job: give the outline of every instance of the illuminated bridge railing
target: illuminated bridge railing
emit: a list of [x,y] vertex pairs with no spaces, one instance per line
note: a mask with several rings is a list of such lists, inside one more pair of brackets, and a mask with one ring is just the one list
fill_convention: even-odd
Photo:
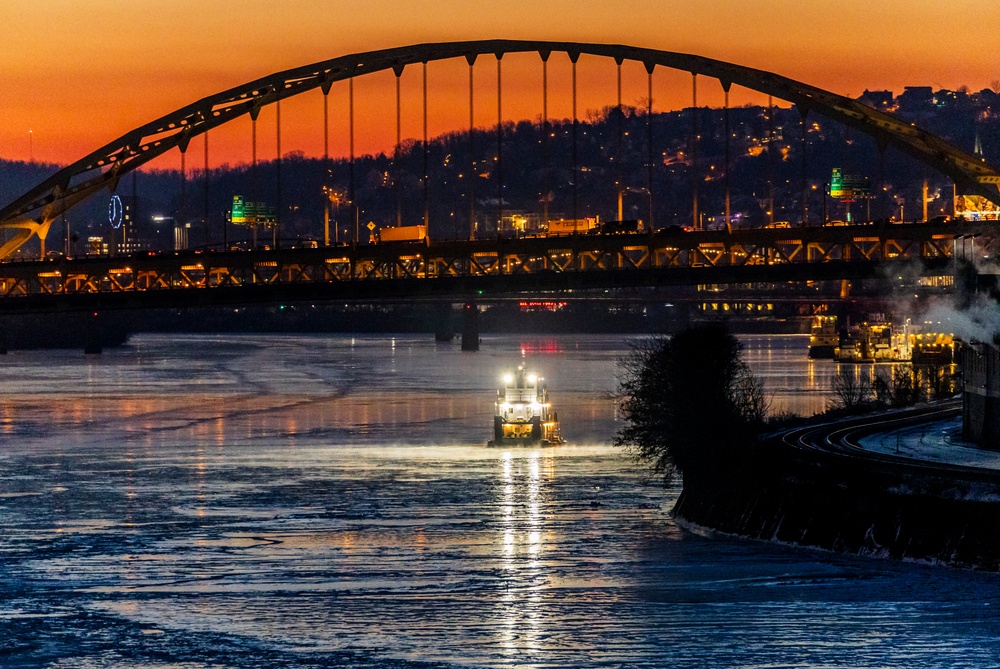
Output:
[[[648,234],[582,235],[468,241],[422,242],[226,253],[189,251],[176,253],[4,263],[0,267],[0,312],[25,299],[72,307],[75,299],[85,308],[97,303],[82,298],[94,296],[160,295],[152,300],[118,300],[124,306],[238,302],[242,292],[252,301],[294,299],[296,287],[314,287],[298,294],[305,299],[330,298],[412,297],[427,294],[430,286],[456,294],[476,288],[494,292],[609,287],[620,285],[658,285],[873,277],[874,268],[896,263],[924,267],[929,274],[948,271],[956,239],[982,233],[982,226],[965,222],[928,225],[859,226],[692,232],[675,229]],[[204,299],[190,295],[224,291],[226,297]]]

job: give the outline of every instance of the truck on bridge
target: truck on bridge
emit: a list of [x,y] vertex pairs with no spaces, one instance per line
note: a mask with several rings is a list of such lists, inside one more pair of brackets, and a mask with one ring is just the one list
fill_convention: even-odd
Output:
[[422,225],[402,226],[393,226],[382,227],[378,232],[378,242],[382,243],[402,241],[427,241],[427,225]]
[[577,234],[589,234],[595,231],[599,224],[598,218],[594,217],[579,219],[557,219],[549,220],[547,226],[547,235],[551,236]]

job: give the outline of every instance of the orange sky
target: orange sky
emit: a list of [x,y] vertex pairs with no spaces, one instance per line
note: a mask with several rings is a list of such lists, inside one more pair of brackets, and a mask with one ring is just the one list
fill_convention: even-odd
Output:
[[[983,88],[1000,79],[1000,33],[993,28],[996,0],[842,0],[837,3],[802,0],[599,0],[467,2],[268,0],[4,0],[0,5],[0,157],[27,161],[30,152],[38,161],[71,162],[135,127],[204,96],[280,70],[351,53],[422,42],[496,38],[568,40],[615,43],[692,53],[764,69],[854,97],[867,88],[900,91],[904,85]],[[390,150],[395,134],[393,74],[383,73],[356,81],[356,152]],[[466,65],[462,61],[429,64],[430,135],[463,128],[468,124]],[[503,59],[504,119],[534,118],[541,112],[541,68],[537,57],[508,55]],[[282,150],[322,154],[322,96],[317,90],[282,104]],[[584,57],[579,64],[579,114],[615,102],[614,61]],[[210,166],[250,160],[250,121],[241,119],[211,133]],[[496,59],[483,57],[476,64],[476,123],[484,126],[496,123]],[[654,108],[667,109],[690,104],[690,75],[660,69],[654,75]],[[558,54],[549,62],[550,117],[570,117],[569,60]],[[420,136],[420,71],[411,67],[403,73],[403,137]],[[346,84],[337,84],[330,96],[331,154],[346,154]],[[645,71],[638,64],[626,65],[623,99],[633,104],[646,95]],[[275,153],[273,109],[266,109],[259,121],[259,158],[272,159]],[[699,84],[700,104],[721,104],[721,88],[707,80]],[[733,89],[732,104],[765,101],[760,94]],[[175,151],[150,164],[162,168],[178,167],[180,157]],[[201,167],[201,138],[193,141],[188,164]]]

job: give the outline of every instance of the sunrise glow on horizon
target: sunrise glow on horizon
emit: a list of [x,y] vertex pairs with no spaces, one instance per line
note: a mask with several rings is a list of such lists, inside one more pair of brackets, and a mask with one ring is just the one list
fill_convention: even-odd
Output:
[[[224,2],[209,6],[189,1],[136,3],[114,0],[99,8],[68,0],[43,3],[9,0],[3,9],[10,36],[0,47],[4,63],[0,76],[4,100],[0,118],[0,158],[68,164],[134,128],[206,96],[282,70],[353,53],[418,43],[482,39],[529,39],[613,43],[691,53],[770,71],[854,98],[866,89],[901,91],[907,84],[979,90],[1000,79],[994,57],[1000,36],[964,33],[959,17],[980,15],[986,2],[888,2],[879,4],[794,2],[749,3],[721,0],[691,6],[678,2],[507,2],[490,11],[476,3],[441,2],[431,7],[410,3]],[[355,153],[391,151],[395,136],[395,88],[391,71],[355,79]],[[428,133],[432,137],[468,127],[468,68],[463,59],[428,64]],[[503,117],[507,122],[541,117],[541,64],[537,54],[510,54],[503,58]],[[323,154],[322,93],[313,91],[282,103],[282,153]],[[578,65],[578,116],[615,104],[615,61],[583,56]],[[211,132],[210,166],[250,161],[250,120],[244,117]],[[488,128],[496,123],[496,60],[481,56],[475,67],[475,125]],[[690,106],[690,74],[658,68],[654,75],[654,109],[660,111]],[[421,67],[410,66],[402,75],[402,138],[421,138]],[[565,54],[555,54],[549,64],[549,118],[570,118],[570,64]],[[347,154],[347,83],[340,82],[330,91],[330,154],[336,158]],[[647,76],[641,64],[626,62],[623,71],[623,103],[644,104]],[[258,159],[275,158],[274,107],[265,107],[258,121]],[[716,80],[699,82],[699,105],[721,106],[723,93]],[[765,104],[766,96],[734,86],[730,104]],[[180,162],[175,151],[148,164],[152,168],[174,169]]]

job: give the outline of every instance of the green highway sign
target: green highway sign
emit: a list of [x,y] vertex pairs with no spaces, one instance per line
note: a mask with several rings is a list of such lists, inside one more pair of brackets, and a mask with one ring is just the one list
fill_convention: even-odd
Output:
[[832,171],[829,188],[829,195],[846,202],[853,201],[857,199],[870,197],[872,193],[872,183],[869,177],[858,175],[843,174],[841,168],[834,168]]
[[230,214],[230,219],[231,223],[239,225],[258,226],[271,226],[275,225],[276,219],[276,210],[272,207],[268,207],[265,203],[245,201],[244,196],[233,196],[233,202]]

